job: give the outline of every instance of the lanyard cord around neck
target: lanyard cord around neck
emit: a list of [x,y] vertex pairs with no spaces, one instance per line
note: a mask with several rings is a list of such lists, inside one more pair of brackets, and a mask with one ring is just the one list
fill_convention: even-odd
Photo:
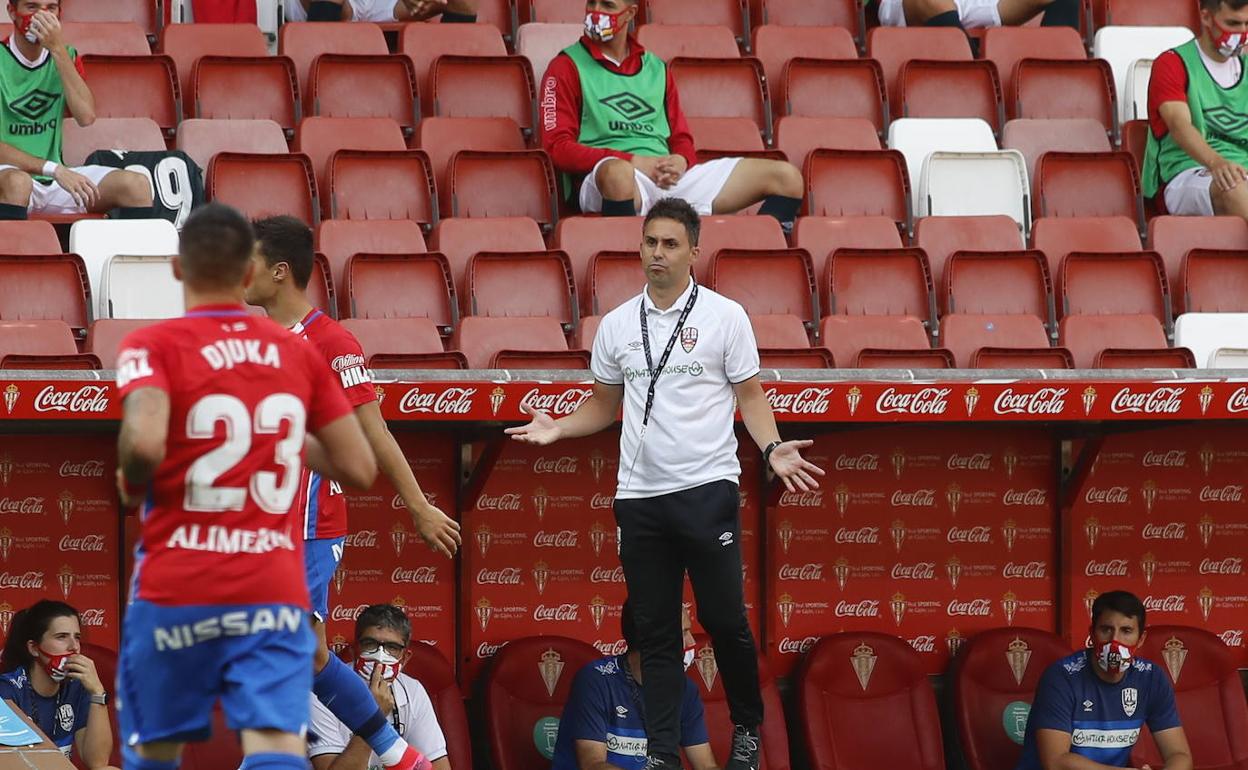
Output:
[[640,303],[640,322],[643,347],[650,378],[642,422],[643,430],[647,426],[653,407],[658,381],[688,318],[697,300],[699,288],[695,281],[689,297],[656,367],[652,359],[646,305],[644,298]]

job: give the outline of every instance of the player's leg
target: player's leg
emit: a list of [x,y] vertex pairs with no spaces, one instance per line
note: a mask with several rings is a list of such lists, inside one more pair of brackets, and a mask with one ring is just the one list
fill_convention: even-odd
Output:
[[78,173],[82,174],[95,183],[99,192],[99,197],[92,211],[98,213],[119,209],[121,219],[152,218],[153,193],[151,185],[143,174],[101,166],[88,166],[74,169]]
[[1219,191],[1215,185],[1209,185],[1209,194],[1211,206],[1214,213],[1221,216],[1237,216],[1248,219],[1248,183],[1242,183],[1228,191]]
[[[800,171],[788,162],[744,157],[737,162],[713,198],[712,211],[717,214],[735,213],[763,200],[763,205],[758,213],[776,218],[783,224],[791,224],[797,217],[804,193],[804,182]],[[720,159],[693,167],[686,176],[699,173],[708,173],[735,159]],[[682,180],[681,187],[695,182]]]
[[627,161],[615,158],[609,158],[599,162],[583,182],[580,192],[580,200],[581,210],[585,213],[600,213],[604,216],[635,216],[642,208],[643,200],[638,178],[639,172]]
[[1001,25],[1014,26],[1025,24],[1043,11],[1042,26],[1066,26],[1079,29],[1080,0],[998,0],[997,11]]
[[13,166],[0,166],[0,220],[24,220],[28,218],[28,212],[31,202],[34,182],[30,175]]
[[959,16],[957,3],[953,0],[903,0],[902,6],[907,26],[944,26],[961,28],[963,26]]
[[157,742],[133,747],[127,746],[122,748],[123,766],[124,770],[174,770],[179,767],[181,760],[181,755],[184,744],[169,742]]

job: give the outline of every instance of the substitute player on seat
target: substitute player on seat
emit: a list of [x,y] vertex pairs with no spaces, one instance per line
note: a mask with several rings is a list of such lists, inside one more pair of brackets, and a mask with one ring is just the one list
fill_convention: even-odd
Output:
[[245,770],[303,769],[314,638],[307,621],[308,593],[303,574],[300,522],[294,505],[305,460],[312,467],[354,487],[369,488],[376,476],[376,462],[359,425],[329,370],[312,347],[269,320],[252,316],[241,303],[252,274],[252,227],[235,209],[212,203],[190,216],[182,232],[173,270],[183,284],[187,315],[131,333],[121,344],[117,364],[117,386],[124,405],[118,452],[118,488],[123,505],[143,504],[130,605],[125,614],[119,664],[117,703],[126,770],[172,770],[178,766],[183,743],[210,736],[213,704],[221,700],[229,727],[241,731]]

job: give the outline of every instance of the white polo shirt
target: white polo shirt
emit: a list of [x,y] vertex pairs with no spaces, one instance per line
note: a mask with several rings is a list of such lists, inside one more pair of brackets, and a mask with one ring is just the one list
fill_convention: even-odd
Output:
[[735,403],[732,387],[760,373],[758,347],[748,317],[741,305],[700,285],[697,299],[658,383],[643,446],[639,444],[650,378],[641,337],[640,304],[646,307],[652,360],[656,368],[693,289],[693,280],[668,310],[659,311],[645,291],[608,313],[602,320],[594,340],[591,370],[601,383],[624,386],[625,394],[617,499],[636,499],[663,495],[726,479],[739,484],[740,469],[734,426]]
[[[430,697],[420,682],[401,672],[391,684],[391,690],[397,712],[401,738],[422,753],[432,762],[448,755],[445,737],[437,721]],[[338,755],[344,752],[353,735],[350,729],[336,718],[316,697],[312,695],[310,729],[317,739],[309,741],[308,758],[326,754]],[[370,754],[368,770],[382,770],[382,765],[376,754]]]

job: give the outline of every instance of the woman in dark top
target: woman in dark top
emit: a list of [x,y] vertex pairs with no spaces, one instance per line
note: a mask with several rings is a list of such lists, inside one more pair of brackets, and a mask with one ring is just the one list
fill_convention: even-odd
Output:
[[108,695],[92,660],[81,653],[81,630],[79,614],[72,606],[58,601],[43,600],[15,614],[0,660],[0,698],[9,700],[32,719],[68,759],[76,748],[83,763],[91,770],[111,770],[108,765],[113,743],[107,707]]

